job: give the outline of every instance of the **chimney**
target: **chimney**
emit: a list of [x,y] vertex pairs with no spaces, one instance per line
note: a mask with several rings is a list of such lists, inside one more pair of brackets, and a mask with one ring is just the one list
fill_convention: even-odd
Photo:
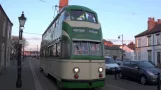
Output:
[[155,22],[154,18],[149,17],[148,20],[148,30],[152,30],[150,29],[154,28],[155,24]]
[[68,6],[68,0],[59,0],[59,13],[60,11],[63,7]]
[[157,22],[157,24],[161,24],[161,19],[158,19]]

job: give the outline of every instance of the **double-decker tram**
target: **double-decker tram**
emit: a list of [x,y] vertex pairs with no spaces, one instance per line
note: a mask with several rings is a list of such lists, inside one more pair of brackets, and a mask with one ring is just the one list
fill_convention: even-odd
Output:
[[96,12],[88,8],[83,6],[74,5],[70,5],[65,7],[64,7],[55,18],[48,27],[42,36],[41,48],[40,63],[40,67],[46,75],[50,74],[51,75],[55,78],[60,88],[100,88],[104,86],[105,84],[105,60],[103,54],[103,48],[104,50],[102,39],[102,33],[101,26],[98,19],[97,14]]

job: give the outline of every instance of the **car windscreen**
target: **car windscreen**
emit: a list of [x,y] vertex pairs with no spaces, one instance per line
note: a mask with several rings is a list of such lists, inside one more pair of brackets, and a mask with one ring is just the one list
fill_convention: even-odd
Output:
[[143,68],[154,68],[155,66],[151,63],[148,61],[141,61],[140,63],[139,61],[139,66]]
[[110,64],[115,63],[114,59],[110,58],[106,58],[105,61],[106,64]]

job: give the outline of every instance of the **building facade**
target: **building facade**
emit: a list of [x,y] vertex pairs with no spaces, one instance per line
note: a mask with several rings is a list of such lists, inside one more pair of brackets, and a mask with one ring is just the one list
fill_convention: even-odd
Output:
[[119,47],[125,51],[124,55],[125,53],[124,58],[130,60],[134,60],[135,58],[135,54],[134,49],[132,49],[126,45],[123,45],[122,47],[122,45]]
[[114,44],[110,41],[103,40],[104,44],[104,56],[108,56],[112,57],[121,58],[122,52],[122,48],[121,50],[118,46],[114,45],[112,45]]
[[154,18],[148,18],[148,29],[135,36],[135,40],[136,44],[135,43],[136,47],[135,49],[136,57],[134,57],[138,60],[148,60],[152,62],[156,65],[160,66],[161,64],[161,19],[158,19],[158,21],[155,21]]
[[13,24],[12,23],[5,12],[1,5],[0,6],[0,71],[2,70],[10,64],[10,50],[11,44],[10,46],[11,38],[11,33]]

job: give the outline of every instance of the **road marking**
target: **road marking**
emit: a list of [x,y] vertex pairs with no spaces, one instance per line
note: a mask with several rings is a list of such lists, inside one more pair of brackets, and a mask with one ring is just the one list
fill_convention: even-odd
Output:
[[31,63],[30,59],[29,62],[32,73],[35,84],[36,90],[42,90],[42,88],[36,75],[36,74],[33,69]]
[[116,88],[120,90],[128,90],[117,86],[106,84],[107,86]]

